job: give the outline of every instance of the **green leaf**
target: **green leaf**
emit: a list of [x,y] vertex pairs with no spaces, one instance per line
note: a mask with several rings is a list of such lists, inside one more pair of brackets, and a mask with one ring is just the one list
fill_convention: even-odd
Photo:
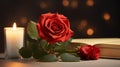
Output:
[[70,43],[72,39],[71,37],[68,41],[59,43],[56,43],[56,45],[54,49],[55,51],[60,52],[64,52],[64,51],[69,44],[70,46]]
[[41,37],[39,37],[36,25],[36,23],[32,21],[31,20],[28,24],[27,28],[27,32],[30,38],[33,39],[37,40]]
[[57,57],[55,56],[57,55],[51,54],[47,55],[46,55],[40,59],[40,61],[49,62],[53,62],[58,61]]
[[66,48],[64,45],[59,45],[55,47],[54,50],[54,51],[59,52],[64,52]]
[[64,42],[59,43],[65,46],[71,45],[70,44],[72,40],[72,38],[69,39],[69,40],[65,42]]
[[49,43],[45,40],[41,40],[40,43],[41,48],[45,50],[47,50],[48,44]]
[[29,41],[28,39],[27,43],[27,47],[31,48],[32,50],[33,51],[37,49],[38,47],[39,49],[38,45],[39,43],[34,40]]
[[60,56],[63,62],[79,62],[80,58],[68,53],[63,53],[65,54],[61,54]]
[[38,59],[39,59],[44,56],[48,54],[47,53],[39,49],[37,49],[33,51],[33,58]]
[[22,47],[19,51],[20,55],[24,58],[30,58],[32,55],[32,49],[28,47]]

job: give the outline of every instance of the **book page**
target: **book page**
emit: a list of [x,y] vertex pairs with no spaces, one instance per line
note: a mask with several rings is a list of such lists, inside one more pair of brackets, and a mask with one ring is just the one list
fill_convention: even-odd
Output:
[[100,48],[100,57],[105,58],[120,58],[120,38],[90,38],[88,39],[73,39],[72,42],[73,43],[80,45],[95,45]]
[[120,45],[120,38],[90,38],[86,39],[74,39],[73,38],[72,43],[83,43],[91,45],[100,44],[111,44]]

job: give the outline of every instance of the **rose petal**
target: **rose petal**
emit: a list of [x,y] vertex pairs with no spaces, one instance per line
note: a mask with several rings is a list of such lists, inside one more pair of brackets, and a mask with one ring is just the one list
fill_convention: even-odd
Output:
[[46,40],[51,44],[58,42],[63,42],[68,40],[73,34],[73,32],[70,28],[69,20],[67,19],[68,18],[63,15],[59,14],[55,13],[57,14],[48,13],[46,14],[42,14],[39,19],[39,24],[38,22],[37,27],[39,35],[41,38]]
[[79,49],[78,54],[83,60],[95,60],[99,59],[100,53],[100,49],[99,48],[95,46],[87,45],[88,46],[83,46]]

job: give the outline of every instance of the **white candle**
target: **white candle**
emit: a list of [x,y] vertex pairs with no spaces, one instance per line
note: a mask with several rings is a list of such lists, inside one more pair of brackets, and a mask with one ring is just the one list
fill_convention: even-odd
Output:
[[15,24],[14,22],[13,27],[6,27],[4,28],[5,36],[6,49],[5,54],[6,52],[6,58],[19,58],[19,50],[22,46],[23,48],[24,38],[24,28],[22,27],[16,27],[16,22]]

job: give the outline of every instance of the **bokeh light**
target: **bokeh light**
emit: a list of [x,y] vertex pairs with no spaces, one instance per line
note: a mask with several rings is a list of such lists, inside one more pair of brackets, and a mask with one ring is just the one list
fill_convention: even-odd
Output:
[[79,24],[79,29],[82,30],[86,27],[88,23],[87,20],[81,20]]
[[88,28],[87,31],[87,35],[92,36],[94,34],[94,30],[92,28]]
[[104,13],[103,16],[104,20],[108,21],[109,19],[110,21],[110,17],[111,17],[109,13]]
[[73,8],[77,8],[78,6],[78,1],[77,0],[73,0],[71,3],[71,7]]
[[62,4],[64,7],[68,7],[69,5],[69,1],[67,0],[63,0]]
[[93,6],[94,4],[94,0],[87,0],[86,3],[87,6]]
[[40,5],[40,6],[42,9],[46,9],[47,8],[47,4],[45,2],[41,2]]
[[26,24],[28,22],[28,18],[26,17],[22,17],[21,16],[20,21],[22,24]]
[[22,63],[14,62],[8,62],[3,66],[6,67],[30,67],[27,65]]

